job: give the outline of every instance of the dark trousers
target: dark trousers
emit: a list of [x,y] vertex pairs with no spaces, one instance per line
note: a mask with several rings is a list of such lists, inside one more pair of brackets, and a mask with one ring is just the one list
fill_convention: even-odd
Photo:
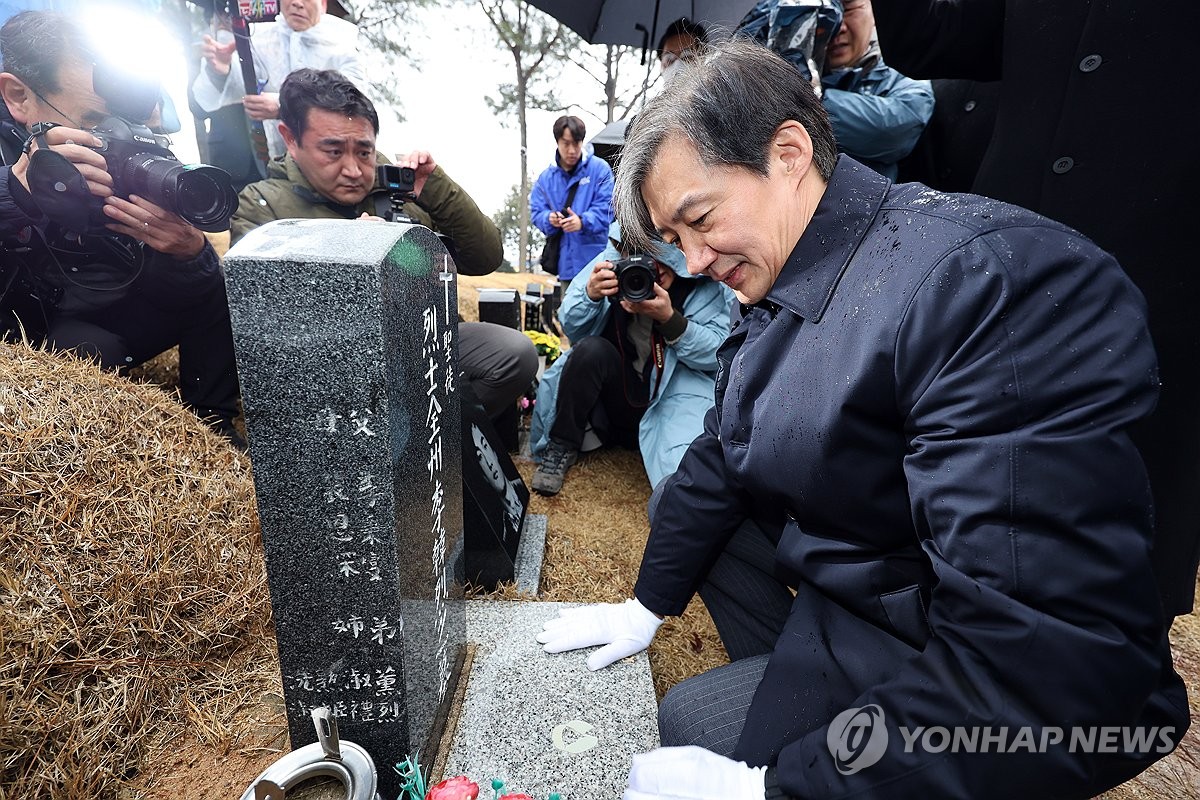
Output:
[[713,619],[732,662],[679,683],[665,695],[659,709],[660,740],[664,746],[697,745],[726,756],[732,756],[740,738],[753,698],[794,601],[791,591],[772,575],[776,546],[753,521],[742,525],[713,567],[699,593]]
[[[698,593],[708,609],[732,663],[683,681],[668,691],[659,707],[660,740],[663,746],[697,745],[726,756],[732,755],[741,735],[753,697],[766,669],[767,662],[784,627],[795,598],[791,590],[774,576],[776,544],[759,525],[748,520],[740,527],[713,566]],[[653,493],[647,509],[653,522],[663,483]]]
[[209,290],[187,305],[157,302],[142,280],[136,281],[122,299],[97,311],[77,314],[59,313],[50,320],[47,342],[53,349],[72,350],[84,357],[95,358],[103,368],[122,369],[136,366],[174,346],[179,345],[179,388],[182,401],[202,418],[228,424],[236,415],[239,392],[227,300],[223,281],[218,274]]
[[528,390],[538,367],[537,352],[528,337],[521,331],[486,322],[460,322],[458,326],[460,368],[489,417],[495,419],[506,411],[515,407],[516,400]]
[[644,383],[613,343],[602,337],[592,336],[584,338],[573,345],[560,377],[555,419],[550,431],[551,438],[576,450],[580,449],[589,420],[604,444],[614,444],[636,449],[638,445],[638,427],[645,410],[648,393]]

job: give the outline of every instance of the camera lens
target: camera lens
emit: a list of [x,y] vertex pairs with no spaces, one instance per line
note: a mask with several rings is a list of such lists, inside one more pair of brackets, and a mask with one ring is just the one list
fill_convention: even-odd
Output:
[[632,302],[638,302],[654,298],[654,286],[656,277],[656,272],[653,266],[640,263],[632,263],[625,266],[618,275],[618,284],[620,296]]
[[140,158],[131,160],[127,165],[126,179],[129,193],[142,195],[157,205],[182,217],[200,230],[215,232],[227,229],[229,220],[236,209],[237,200],[230,177],[221,169],[206,165],[185,166],[175,159],[149,154],[141,154]]
[[236,210],[237,200],[229,175],[219,168],[203,165],[186,167],[177,176],[177,197],[178,214],[200,229],[215,232],[227,229],[231,217]]

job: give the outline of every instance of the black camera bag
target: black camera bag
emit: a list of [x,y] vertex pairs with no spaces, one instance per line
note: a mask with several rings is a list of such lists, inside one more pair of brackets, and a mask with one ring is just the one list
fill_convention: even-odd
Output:
[[[559,257],[563,232],[560,228],[547,236],[540,258],[540,263],[543,270],[554,275],[559,275]],[[564,212],[571,207],[579,184],[579,182],[570,187],[562,211]]]

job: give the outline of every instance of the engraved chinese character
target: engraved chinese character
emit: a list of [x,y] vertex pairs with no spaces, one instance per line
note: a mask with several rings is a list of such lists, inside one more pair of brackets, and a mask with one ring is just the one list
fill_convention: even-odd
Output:
[[365,672],[360,672],[355,668],[351,668],[349,674],[349,682],[350,688],[357,690],[371,686],[371,677],[369,673]]
[[389,624],[386,618],[373,617],[374,623],[371,628],[372,638],[377,644],[383,644],[385,640],[390,640],[394,638],[396,634],[396,629],[394,625]]
[[389,695],[394,691],[397,678],[394,667],[390,665],[383,669],[375,671],[374,683],[377,696],[385,696]]
[[338,433],[338,421],[343,419],[342,415],[336,413],[331,409],[326,408],[319,412],[318,419],[319,431],[326,433]]
[[372,412],[369,410],[360,411],[351,411],[351,418],[352,427],[351,436],[364,435],[368,437],[374,437],[378,434],[370,428]]

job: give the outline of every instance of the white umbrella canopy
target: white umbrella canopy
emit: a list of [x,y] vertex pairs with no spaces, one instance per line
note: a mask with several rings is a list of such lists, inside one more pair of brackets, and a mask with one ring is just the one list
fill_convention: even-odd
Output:
[[530,4],[549,14],[575,31],[587,42],[593,44],[634,45],[647,49],[655,47],[663,31],[675,20],[685,17],[706,27],[720,26],[731,32],[754,5],[756,0],[632,0],[529,0]]

